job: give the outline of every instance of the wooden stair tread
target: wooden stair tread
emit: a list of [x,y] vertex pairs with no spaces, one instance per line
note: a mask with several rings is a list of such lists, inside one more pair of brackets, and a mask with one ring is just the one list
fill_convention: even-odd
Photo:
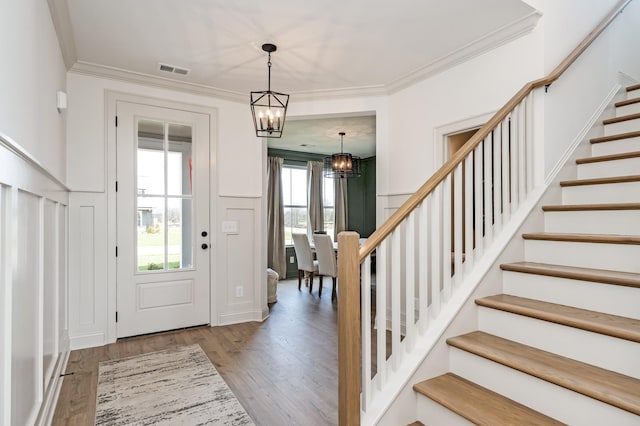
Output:
[[605,204],[573,204],[551,205],[543,206],[542,210],[546,212],[582,211],[599,211],[622,210],[640,210],[640,203],[607,203]]
[[501,294],[478,299],[475,301],[477,305],[538,319],[622,339],[640,343],[640,320],[567,306],[504,294]]
[[632,131],[634,132],[629,132],[600,137],[590,139],[590,143],[594,144],[599,143],[607,142],[624,139],[632,138],[636,137],[640,137],[640,131]]
[[615,107],[621,107],[634,104],[636,103],[640,103],[640,98],[631,98],[633,99],[629,99],[617,102],[616,104],[615,102]]
[[628,92],[640,89],[640,84],[636,84],[631,86],[626,87],[626,91]]
[[532,262],[515,262],[517,263],[502,264],[500,267],[502,270],[516,272],[533,274],[586,281],[608,284],[640,288],[640,274],[636,273],[597,269],[548,264]]
[[640,182],[640,175],[633,175],[629,176],[620,176],[604,178],[578,179],[574,180],[562,181],[560,183],[560,187],[580,186],[585,185],[610,184],[617,183]]
[[475,331],[464,335],[446,339],[449,345],[485,358],[530,375],[595,399],[635,414],[640,416],[640,380],[601,368],[508,340],[479,331]]
[[610,119],[603,120],[603,124],[605,125],[618,123],[631,120],[640,119],[640,113],[634,113],[636,114],[631,114],[618,117],[608,118]]
[[512,425],[516,424],[537,425],[560,425],[564,424],[545,415],[452,373],[445,374],[416,384],[412,388],[417,392],[437,402],[452,411],[477,425]]
[[640,157],[640,151],[634,151],[628,152],[618,154],[614,154],[599,156],[590,157],[582,158],[576,160],[576,164],[586,164],[600,162],[620,160]]
[[640,245],[640,236],[624,235],[592,234],[574,234],[548,233],[542,232],[540,233],[528,233],[522,234],[522,238],[526,240],[539,240],[552,241],[575,242],[619,244]]

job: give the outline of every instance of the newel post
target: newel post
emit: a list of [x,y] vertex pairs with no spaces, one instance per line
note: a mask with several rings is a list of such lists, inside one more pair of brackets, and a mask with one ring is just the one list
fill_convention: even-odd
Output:
[[339,426],[351,426],[360,425],[360,379],[361,375],[360,356],[361,334],[360,315],[360,273],[359,250],[359,233],[346,231],[338,235],[338,339],[339,421]]

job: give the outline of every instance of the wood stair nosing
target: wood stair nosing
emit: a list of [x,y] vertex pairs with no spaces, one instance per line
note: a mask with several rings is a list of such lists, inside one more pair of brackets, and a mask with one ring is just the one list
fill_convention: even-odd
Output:
[[615,141],[616,140],[627,139],[631,138],[640,137],[640,131],[635,131],[633,132],[629,132],[599,137],[590,139],[590,143],[593,144]]
[[546,212],[561,212],[584,211],[609,211],[632,210],[640,210],[640,203],[606,203],[602,204],[573,204],[551,205],[543,206],[542,210]]
[[605,125],[618,123],[637,119],[640,119],[640,113],[634,113],[636,114],[631,114],[618,117],[615,117],[603,120],[603,124]]
[[452,373],[445,374],[416,384],[412,388],[417,392],[431,399],[457,414],[478,425],[509,425],[516,424],[539,425],[560,425],[564,424],[532,409]]
[[626,87],[626,91],[628,92],[640,89],[640,84],[634,84],[634,85]]
[[514,262],[516,263],[503,264],[499,266],[502,270],[507,271],[531,274],[584,281],[595,282],[604,284],[640,288],[640,274],[636,273],[597,269],[548,264],[532,262]]
[[480,306],[500,310],[507,312],[558,324],[591,332],[640,343],[640,320],[593,311],[547,302],[510,295],[503,294],[476,299],[475,303]]
[[597,234],[574,234],[548,233],[542,232],[540,233],[528,233],[522,234],[522,238],[526,240],[536,240],[549,241],[570,242],[593,243],[602,244],[615,244],[636,245],[640,245],[640,237],[631,235],[619,235]]
[[629,99],[621,101],[615,103],[615,107],[621,107],[634,104],[636,103],[640,103],[640,98],[631,98],[633,99]]
[[579,393],[640,416],[640,380],[598,367],[508,340],[479,331],[475,331],[464,335],[447,339],[447,343],[451,346],[476,355],[556,385]]
[[597,156],[582,158],[576,160],[575,163],[579,165],[582,164],[586,164],[602,162],[628,159],[640,157],[640,151],[630,151],[625,153],[605,155],[601,156]]
[[563,181],[559,182],[561,187],[581,186],[588,185],[611,184],[619,183],[640,182],[640,175],[632,175],[628,176],[620,176],[604,178],[598,178],[580,179]]

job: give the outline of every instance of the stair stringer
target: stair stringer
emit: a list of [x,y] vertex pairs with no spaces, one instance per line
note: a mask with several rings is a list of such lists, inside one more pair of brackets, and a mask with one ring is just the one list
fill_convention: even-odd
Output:
[[413,384],[449,371],[449,349],[446,343],[447,338],[478,329],[478,308],[474,299],[502,292],[502,275],[500,264],[513,262],[524,258],[524,240],[519,236],[523,233],[544,231],[543,205],[561,204],[561,190],[559,181],[575,179],[577,175],[576,159],[590,156],[591,148],[590,139],[604,135],[604,127],[601,121],[615,116],[614,103],[625,98],[624,90],[620,84],[614,85],[571,144],[560,158],[543,183],[533,190],[498,236],[494,239],[493,243],[485,252],[481,260],[474,266],[473,273],[467,276],[460,285],[457,296],[442,313],[438,321],[431,324],[429,332],[424,336],[416,338],[416,348],[424,347],[423,356],[412,359],[405,357],[401,368],[407,372],[402,383],[392,383],[384,394],[375,396],[366,414],[362,413],[361,424],[368,425],[393,426],[399,424],[409,424],[417,418],[417,396],[413,388]]

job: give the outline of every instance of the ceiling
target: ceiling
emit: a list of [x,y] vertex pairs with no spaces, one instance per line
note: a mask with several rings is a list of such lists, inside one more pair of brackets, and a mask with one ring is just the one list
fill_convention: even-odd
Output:
[[[536,24],[538,13],[521,0],[331,0],[315,1],[283,0],[268,1],[246,0],[49,0],[67,66],[73,68],[91,67],[92,72],[115,72],[190,85],[219,91],[240,100],[248,99],[249,91],[267,89],[267,54],[260,49],[263,42],[275,43],[279,49],[272,54],[272,90],[292,94],[290,103],[306,95],[329,95],[338,93],[390,93],[525,33]],[[333,144],[331,151],[339,148],[338,131],[346,131],[345,148],[366,158],[375,144],[375,117],[350,118],[342,123],[336,118],[296,121],[287,118],[285,136],[280,140],[270,139],[270,145],[280,147],[288,142],[288,149],[327,153],[326,145]],[[160,63],[188,69],[187,76],[159,71]],[[369,148],[361,147],[363,138],[368,138]]]

